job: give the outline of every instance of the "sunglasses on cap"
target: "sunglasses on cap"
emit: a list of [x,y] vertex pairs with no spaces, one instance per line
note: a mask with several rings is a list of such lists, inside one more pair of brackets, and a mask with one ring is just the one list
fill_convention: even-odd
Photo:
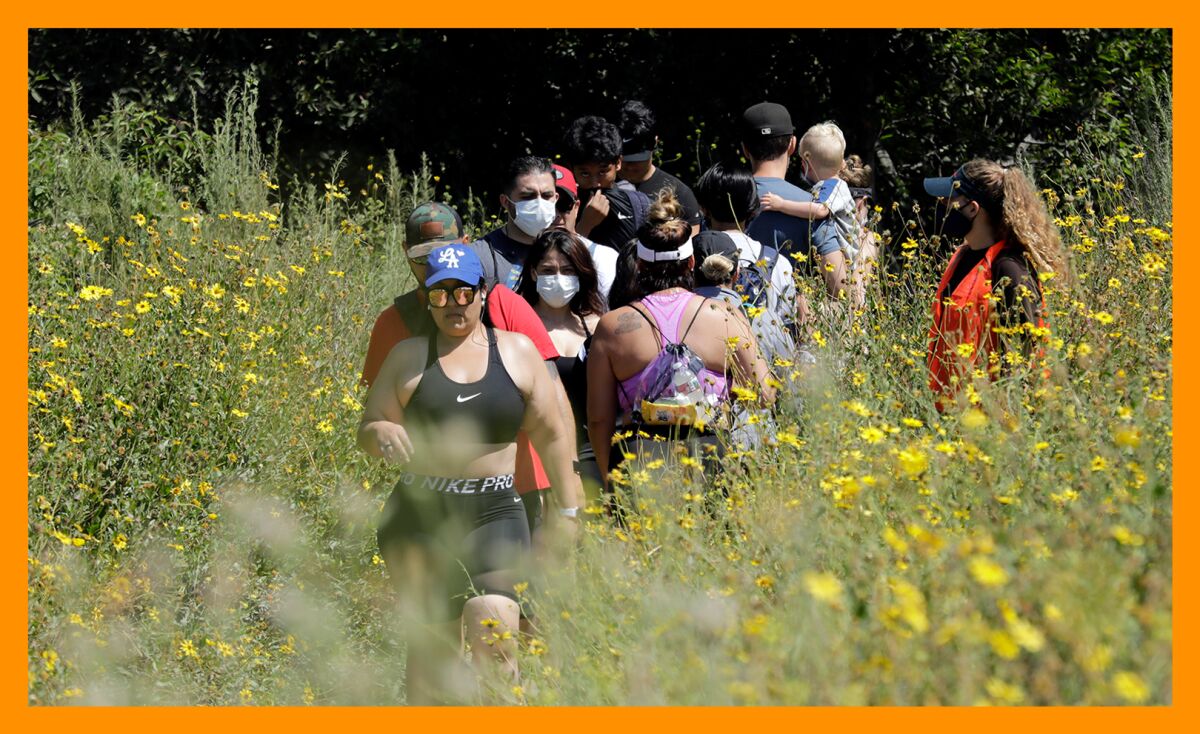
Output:
[[437,248],[447,244],[452,244],[460,242],[462,240],[435,240],[437,241],[424,242],[416,244],[409,248],[406,248],[405,256],[409,262],[417,265],[424,266],[428,265],[429,255]]
[[452,294],[455,303],[460,306],[467,306],[474,302],[478,289],[473,286],[460,286],[455,288],[435,287],[431,288],[426,291],[428,302],[434,308],[443,308],[448,306]]

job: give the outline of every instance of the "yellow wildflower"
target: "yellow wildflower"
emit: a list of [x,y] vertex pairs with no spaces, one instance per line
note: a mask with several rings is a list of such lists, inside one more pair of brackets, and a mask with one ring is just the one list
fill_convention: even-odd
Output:
[[1002,566],[989,558],[982,556],[975,556],[969,563],[969,571],[976,581],[985,586],[996,587],[1006,584],[1009,576]]
[[808,593],[817,599],[839,609],[843,601],[843,585],[837,577],[829,573],[822,573],[809,571],[804,573],[803,582]]

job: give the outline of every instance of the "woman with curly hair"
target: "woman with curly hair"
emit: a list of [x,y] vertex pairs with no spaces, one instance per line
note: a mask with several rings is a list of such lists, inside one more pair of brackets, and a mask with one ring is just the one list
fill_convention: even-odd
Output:
[[1016,364],[1036,362],[1042,351],[1036,346],[1049,335],[1040,281],[1055,278],[1070,282],[1069,261],[1058,230],[1032,182],[1018,167],[1006,167],[990,160],[974,159],[961,166],[951,177],[925,179],[925,191],[939,198],[943,237],[964,239],[950,260],[935,295],[927,358],[931,388],[938,396],[939,410],[956,397],[974,373],[981,370],[992,379]]

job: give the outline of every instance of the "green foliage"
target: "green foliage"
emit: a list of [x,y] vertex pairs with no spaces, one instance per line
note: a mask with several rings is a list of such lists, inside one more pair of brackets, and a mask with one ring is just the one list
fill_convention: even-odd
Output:
[[[561,556],[529,589],[539,628],[521,647],[522,687],[490,691],[492,699],[538,704],[731,703],[783,704],[1170,703],[1172,658],[1172,367],[1169,97],[1160,95],[1119,142],[1078,144],[1085,155],[1043,170],[1038,182],[1073,254],[1079,285],[1048,281],[1050,378],[1014,376],[978,387],[979,403],[940,415],[932,409],[923,367],[929,300],[944,263],[908,205],[883,212],[883,247],[901,266],[873,283],[860,313],[825,302],[819,283],[801,281],[821,316],[817,372],[776,364],[784,385],[782,419],[753,451],[728,462],[714,494],[683,466],[634,463],[623,481],[643,500],[627,529],[591,514],[578,551]],[[334,165],[317,180],[278,181],[253,135],[256,96],[245,86],[208,132],[190,134],[189,146],[146,151],[156,117],[123,105],[100,123],[52,133],[31,124],[29,282],[29,701],[36,704],[391,704],[403,701],[404,651],[373,531],[395,472],[366,458],[353,444],[363,396],[358,372],[373,318],[412,281],[397,244],[412,205],[441,195],[428,161],[406,176],[393,155],[382,168],[352,172]],[[485,206],[454,199],[475,231],[487,226]]]
[[113,96],[163,115],[154,128],[185,137],[196,107],[203,119],[221,118],[224,94],[253,76],[262,110],[261,139],[279,122],[278,166],[285,178],[324,175],[343,153],[355,178],[390,148],[404,171],[418,167],[424,152],[460,202],[468,187],[482,196],[487,213],[495,213],[496,173],[517,154],[557,154],[566,125],[580,114],[600,114],[614,120],[623,101],[643,99],[657,114],[668,170],[691,183],[715,160],[737,159],[740,110],[765,98],[786,103],[798,128],[832,118],[845,130],[849,149],[875,164],[886,201],[918,195],[921,177],[947,172],[964,160],[979,155],[1053,167],[1083,140],[1104,150],[1128,138],[1148,81],[1170,78],[1172,36],[1168,29],[1017,29],[982,30],[842,29],[753,30],[435,30],[46,30],[30,33],[31,114],[44,126],[71,118],[71,82],[80,84],[84,118],[98,117]]

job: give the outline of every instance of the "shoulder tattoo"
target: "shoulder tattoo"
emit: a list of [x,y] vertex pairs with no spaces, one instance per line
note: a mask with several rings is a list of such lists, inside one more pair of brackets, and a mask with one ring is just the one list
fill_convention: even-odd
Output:
[[618,317],[618,324],[614,333],[619,335],[620,334],[628,333],[641,328],[643,319],[640,315],[632,312],[627,312]]

